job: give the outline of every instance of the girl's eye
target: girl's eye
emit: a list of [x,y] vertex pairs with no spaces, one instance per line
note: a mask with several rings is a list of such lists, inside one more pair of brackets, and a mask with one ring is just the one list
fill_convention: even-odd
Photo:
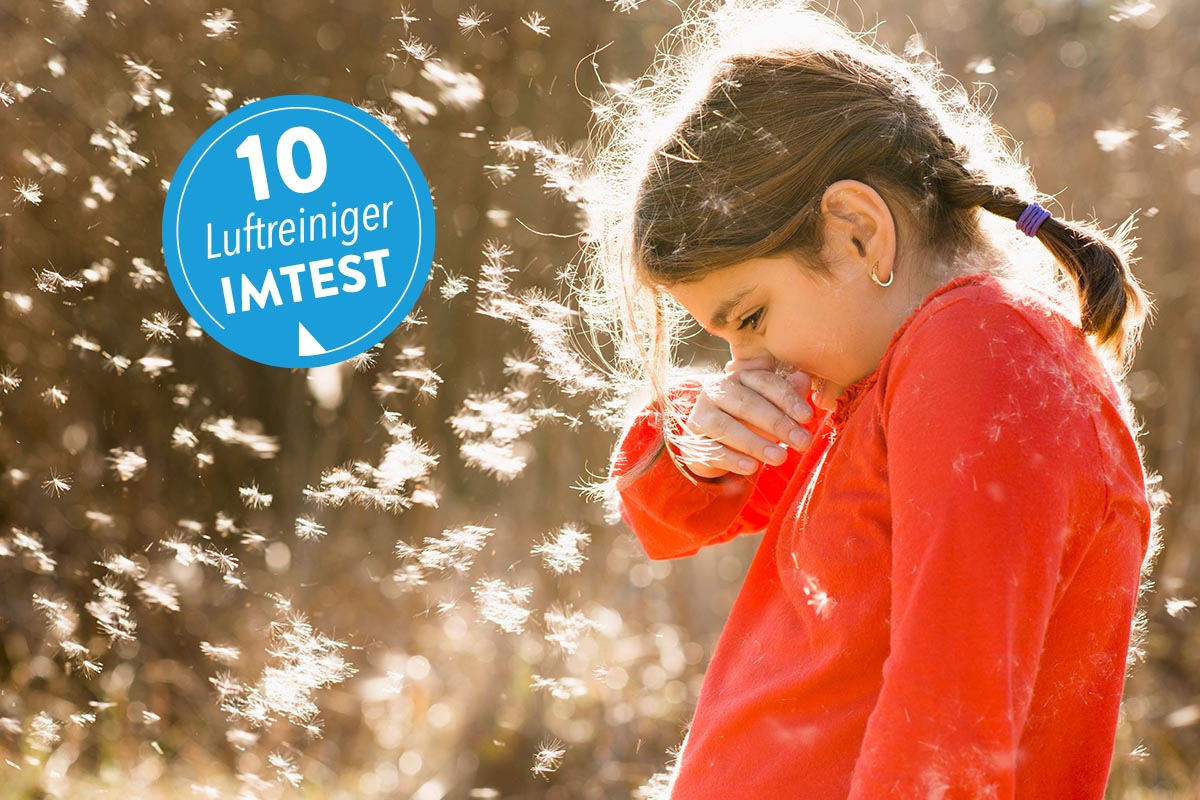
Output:
[[761,317],[765,310],[766,309],[761,308],[753,314],[743,319],[738,329],[743,330],[748,322],[754,321],[752,328],[753,330],[757,330]]

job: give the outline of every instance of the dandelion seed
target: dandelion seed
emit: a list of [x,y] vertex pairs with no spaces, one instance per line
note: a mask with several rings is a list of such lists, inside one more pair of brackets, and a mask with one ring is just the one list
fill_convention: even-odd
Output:
[[826,619],[837,604],[819,585],[814,576],[802,572],[800,576],[804,579],[803,593],[808,598],[807,604],[815,609],[816,615]]
[[84,712],[71,714],[68,718],[72,725],[79,727],[84,727],[87,725],[93,724],[96,720],[96,716],[94,713]]
[[531,677],[531,688],[535,690],[547,690],[555,699],[566,700],[587,695],[587,689],[579,679],[572,677],[557,679],[543,677],[534,673]]
[[1182,128],[1185,121],[1179,109],[1160,106],[1153,111],[1149,118],[1154,121],[1154,129],[1167,134],[1165,141],[1155,145],[1155,149],[1171,152],[1188,147],[1188,140],[1191,134]]
[[1188,611],[1196,607],[1196,602],[1194,598],[1182,599],[1184,598],[1168,598],[1165,602],[1165,608],[1168,614],[1175,618],[1180,618]]
[[39,184],[32,181],[23,181],[19,179],[15,181],[15,199],[18,204],[27,203],[37,205],[41,203],[43,196]]
[[1200,722],[1200,705],[1192,704],[1174,710],[1163,717],[1163,724],[1168,728],[1179,728],[1188,727]]
[[255,727],[265,727],[281,716],[300,724],[311,724],[318,711],[312,695],[317,689],[341,682],[356,671],[341,655],[346,645],[316,632],[303,616],[293,612],[272,625],[271,643],[268,651],[270,658],[257,683],[223,706],[234,719],[243,720]]
[[454,70],[440,60],[429,61],[422,67],[421,75],[437,87],[439,99],[444,103],[457,109],[468,110],[477,106],[484,98],[483,85],[479,78],[468,72]]
[[485,165],[484,168],[485,173],[494,186],[504,185],[510,181],[515,177],[516,171],[513,165],[506,163]]
[[25,160],[37,169],[42,176],[52,172],[59,175],[66,175],[68,172],[67,167],[46,153],[39,154],[28,149],[22,149],[22,156]]
[[565,752],[562,740],[554,739],[548,742],[543,740],[538,746],[538,750],[534,760],[534,765],[530,770],[535,774],[541,777],[548,773],[556,771]]
[[406,483],[425,478],[437,464],[439,459],[431,447],[412,438],[411,433],[411,426],[405,426],[400,434],[392,433],[398,439],[388,446],[378,468],[372,474],[377,486],[387,491],[397,490]]
[[1114,128],[1112,129],[1100,129],[1093,132],[1094,139],[1104,152],[1122,152],[1128,150],[1131,141],[1138,133],[1133,130]]
[[151,86],[161,80],[161,74],[156,71],[150,62],[142,62],[132,56],[123,56],[123,65],[126,75],[139,87],[146,87]]
[[535,546],[531,551],[531,555],[541,555],[546,566],[557,574],[578,571],[586,559],[580,551],[581,546],[586,545],[590,540],[590,535],[569,524],[563,526],[554,538]]
[[457,276],[448,275],[439,287],[439,292],[443,299],[449,301],[454,297],[469,290],[469,284],[468,279],[462,276]]
[[86,604],[85,609],[96,621],[101,630],[114,642],[121,641],[133,641],[136,630],[136,623],[131,615],[131,611],[125,600],[125,591],[118,586],[111,577],[107,577],[102,581],[94,578],[93,583],[97,590],[97,597]]
[[138,360],[139,365],[150,377],[156,377],[166,370],[172,367],[174,362],[171,358],[165,356],[152,349],[146,356]]
[[255,745],[259,738],[258,734],[238,728],[234,728],[226,731],[226,739],[235,749],[246,750]]
[[17,314],[27,314],[32,308],[32,298],[25,294],[5,291],[1,296],[5,299]]
[[0,107],[7,108],[16,102],[16,97],[11,93],[8,90],[7,84],[0,82]]
[[[153,267],[147,259],[135,256],[132,260],[133,268],[128,274],[135,289],[141,290],[165,283],[165,277],[163,273]],[[143,320],[143,330],[145,324]]]
[[522,135],[488,143],[504,158],[523,158],[527,155],[547,152],[547,148],[539,142],[524,137],[526,135]]
[[283,753],[277,751],[272,753],[268,757],[268,763],[275,769],[279,779],[289,784],[294,787],[298,787],[302,781],[302,776],[292,759]]
[[[410,37],[409,39],[401,40],[400,45],[401,50],[408,56],[417,60],[423,62],[432,57],[436,51],[433,47],[426,43],[421,41],[415,37]],[[400,54],[395,51],[391,51],[388,55],[394,59],[399,60]]]
[[60,10],[67,14],[80,18],[84,17],[88,9],[90,0],[56,0],[56,4]]
[[38,534],[19,528],[13,527],[11,545],[16,551],[20,552],[33,563],[35,570],[44,574],[51,574],[58,564],[47,552]]
[[173,328],[180,323],[177,316],[170,312],[162,311],[154,313],[150,319],[143,318],[141,322],[141,329],[148,340],[170,341],[176,338],[178,334]]
[[190,430],[181,424],[175,427],[172,434],[172,447],[188,449],[194,449],[198,443],[198,437]]
[[903,50],[905,56],[912,59],[916,59],[926,53],[926,47],[924,38],[920,33],[915,33],[906,40]]
[[595,628],[596,624],[581,612],[573,611],[569,605],[564,609],[552,608],[544,614],[544,621],[547,631],[545,637],[546,641],[556,644],[566,655],[572,655],[577,651],[580,639],[589,631]]
[[59,497],[68,491],[72,488],[72,475],[58,475],[52,469],[50,478],[42,483],[43,490],[49,495]]
[[402,558],[416,558],[425,570],[446,570],[453,569],[461,573],[467,572],[473,562],[474,554],[479,552],[485,547],[490,536],[494,533],[494,529],[482,526],[467,525],[443,531],[440,538],[426,538],[424,547],[418,550],[404,542],[398,542],[396,546],[396,554]]
[[110,514],[96,510],[90,509],[85,512],[85,516],[93,530],[102,529],[108,529],[112,528],[115,522],[114,517]]
[[966,68],[967,72],[978,74],[991,74],[995,72],[995,67],[991,56],[974,60],[968,63]]
[[523,358],[510,356],[505,356],[503,360],[504,366],[503,373],[507,375],[515,375],[521,377],[531,377],[538,374],[541,370],[537,363],[527,358]]
[[521,18],[521,22],[534,32],[541,35],[549,36],[549,30],[548,26],[542,24],[546,18],[541,13],[534,11],[524,18]]
[[420,587],[426,586],[428,583],[422,570],[416,564],[406,564],[400,569],[393,572],[392,580],[401,586],[402,591],[412,591]]
[[306,516],[301,516],[296,519],[295,526],[295,533],[298,538],[308,540],[317,539],[323,537],[327,534],[326,530],[316,521]]
[[134,151],[132,147],[137,137],[136,131],[122,127],[113,122],[109,122],[103,132],[95,131],[89,140],[92,145],[111,152],[110,163],[114,168],[126,175],[132,175],[133,170],[144,166],[149,162],[146,157]]
[[525,303],[525,313],[522,319],[537,347],[546,371],[546,377],[556,382],[565,393],[571,395],[604,391],[608,381],[580,359],[578,351],[569,344],[571,330],[570,319],[578,313],[541,296],[540,292],[531,291]]
[[402,90],[394,90],[389,94],[392,101],[397,104],[408,119],[415,124],[423,125],[428,123],[430,118],[437,115],[437,108],[433,103]]
[[82,277],[88,282],[93,284],[107,282],[111,276],[113,265],[111,259],[106,258],[99,261],[94,262],[82,271]]
[[249,486],[239,488],[239,493],[245,505],[250,508],[254,509],[270,507],[273,499],[273,495],[260,492],[256,483]]
[[391,18],[395,21],[400,21],[404,23],[406,31],[411,23],[420,21],[419,17],[414,16],[412,10],[406,5],[402,4],[399,9],[399,14]]
[[101,348],[98,342],[83,334],[75,334],[70,341],[70,345],[77,348],[82,351],[87,352],[101,352]]
[[22,381],[16,369],[11,366],[6,366],[0,370],[0,392],[7,394],[19,387]]
[[460,33],[468,36],[472,33],[482,30],[482,25],[486,22],[490,20],[490,14],[481,11],[473,4],[466,13],[460,14],[457,18],[457,23],[459,27]]
[[188,566],[200,562],[203,557],[203,550],[177,537],[172,539],[160,540],[158,544],[162,548],[173,552],[176,562],[183,566]]
[[510,480],[520,474],[527,465],[526,459],[518,454],[512,443],[483,442],[468,442],[460,448],[460,454],[467,465],[481,470],[501,480]]
[[206,421],[201,425],[201,429],[211,434],[224,443],[243,447],[253,455],[261,459],[272,459],[278,453],[279,445],[277,437],[260,434],[261,424],[257,421],[247,420],[239,422],[230,417],[225,417],[220,419]]
[[401,125],[397,117],[382,110],[372,103],[364,103],[358,106],[358,107],[366,111],[379,120],[407,145],[411,143],[410,138],[408,134]]
[[49,405],[51,405],[57,409],[62,407],[68,401],[68,393],[55,385],[50,387],[43,392],[41,396],[44,401]]
[[216,518],[214,526],[217,533],[223,536],[234,535],[237,531],[235,520],[230,516],[222,512],[218,512]]
[[129,358],[119,354],[115,355],[103,353],[106,368],[110,369],[120,376],[132,363]]
[[373,346],[362,353],[346,360],[356,372],[364,372],[374,366],[377,358],[382,349],[382,343]]
[[495,624],[508,633],[522,633],[530,611],[522,605],[527,603],[532,592],[532,587],[528,586],[513,587],[499,579],[480,579],[470,589],[475,596],[477,608],[482,618]]
[[210,86],[206,84],[201,84],[208,94],[208,105],[207,109],[212,116],[219,117],[228,113],[228,103],[232,99],[233,95],[232,91],[224,88]]
[[[79,622],[79,617],[69,603],[64,600],[55,600],[35,593],[31,596],[33,604],[43,615],[52,638],[61,641],[65,651],[71,643],[66,640],[76,632]],[[87,653],[85,647],[82,652]]]
[[58,293],[60,289],[77,290],[83,288],[83,282],[76,276],[65,276],[53,270],[43,269],[36,277],[35,284],[39,290],[48,293]]
[[67,658],[72,661],[84,660],[90,653],[84,645],[70,640],[63,640],[60,645],[60,649]]
[[172,583],[168,582],[161,578],[157,578],[151,581],[143,580],[138,583],[139,593],[145,602],[149,605],[161,607],[169,611],[176,612],[180,611],[178,588]]
[[39,711],[30,722],[29,729],[27,733],[27,742],[32,749],[45,752],[49,752],[60,740],[61,724],[45,712]]
[[109,449],[110,455],[108,459],[119,478],[123,483],[140,478],[147,465],[147,461],[143,454],[143,450],[140,446],[131,450],[119,447]]
[[95,562],[103,567],[115,576],[136,580],[141,578],[145,573],[145,567],[137,562],[122,554],[117,553],[111,556],[103,562]]
[[1154,2],[1150,2],[1143,0],[1124,0],[1113,6],[1109,19],[1116,22],[1120,22],[1138,18],[1143,16],[1155,10],[1156,6]]
[[1144,744],[1139,743],[1134,749],[1130,751],[1129,756],[1130,760],[1142,760],[1147,758],[1150,756],[1150,752]]
[[207,30],[207,37],[212,38],[224,38],[235,32],[238,26],[238,22],[235,18],[231,9],[224,8],[207,13],[202,24]]

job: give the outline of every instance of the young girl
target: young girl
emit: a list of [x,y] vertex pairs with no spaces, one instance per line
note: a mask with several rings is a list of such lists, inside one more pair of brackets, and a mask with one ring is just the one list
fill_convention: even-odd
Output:
[[[591,253],[601,282],[588,287],[589,299],[623,315],[623,356],[647,369],[652,396],[622,436],[610,469],[622,516],[652,559],[679,559],[742,534],[765,532],[705,675],[697,706],[672,775],[671,798],[1102,798],[1110,765],[1142,577],[1156,552],[1157,505],[1151,503],[1134,414],[1123,381],[1151,304],[1130,271],[1131,220],[1111,237],[1094,225],[1053,217],[1036,202],[1032,178],[962,91],[947,90],[936,67],[898,57],[815,11],[779,2],[693,9],[678,32],[683,54],[655,61],[658,71],[634,86],[612,124],[617,134],[595,161],[613,194],[597,207]],[[670,376],[671,343],[690,318],[728,343],[732,357],[721,374]]]

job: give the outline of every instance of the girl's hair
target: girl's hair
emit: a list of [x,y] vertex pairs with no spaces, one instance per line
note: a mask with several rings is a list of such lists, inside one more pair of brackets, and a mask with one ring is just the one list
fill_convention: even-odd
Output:
[[[697,280],[714,271],[751,258],[792,255],[820,275],[831,274],[822,259],[821,197],[828,186],[842,178],[863,181],[881,194],[895,217],[899,246],[936,254],[949,263],[988,262],[983,270],[1017,278],[1079,312],[1079,323],[1113,377],[1123,377],[1140,342],[1140,330],[1153,305],[1131,272],[1133,215],[1111,235],[1094,224],[1051,216],[1036,234],[1044,249],[1016,229],[1015,222],[1030,201],[1050,205],[1034,188],[1028,168],[1009,148],[984,111],[927,56],[900,57],[800,0],[739,0],[712,9],[707,1],[689,8],[682,23],[667,36],[649,73],[616,97],[599,118],[611,136],[591,161],[586,251],[593,264],[588,285],[580,287],[581,303],[596,329],[611,326],[621,371],[634,377],[645,370],[666,437],[683,452],[698,453],[702,442],[681,429],[682,408],[670,398],[671,344],[688,326],[688,316],[661,287]],[[623,478],[632,481],[661,454],[662,446]]]

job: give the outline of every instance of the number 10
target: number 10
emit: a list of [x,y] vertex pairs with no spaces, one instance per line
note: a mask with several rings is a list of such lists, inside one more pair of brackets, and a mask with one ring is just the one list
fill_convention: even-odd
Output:
[[[286,186],[295,193],[304,194],[313,192],[323,184],[327,170],[326,154],[321,139],[312,129],[297,125],[284,131],[276,146],[276,162],[279,174]],[[256,134],[245,138],[235,152],[239,159],[244,158],[248,160],[256,200],[267,200],[270,196],[260,137]],[[293,159],[293,148],[299,142],[307,148],[311,163],[310,175],[302,179],[297,173]]]

